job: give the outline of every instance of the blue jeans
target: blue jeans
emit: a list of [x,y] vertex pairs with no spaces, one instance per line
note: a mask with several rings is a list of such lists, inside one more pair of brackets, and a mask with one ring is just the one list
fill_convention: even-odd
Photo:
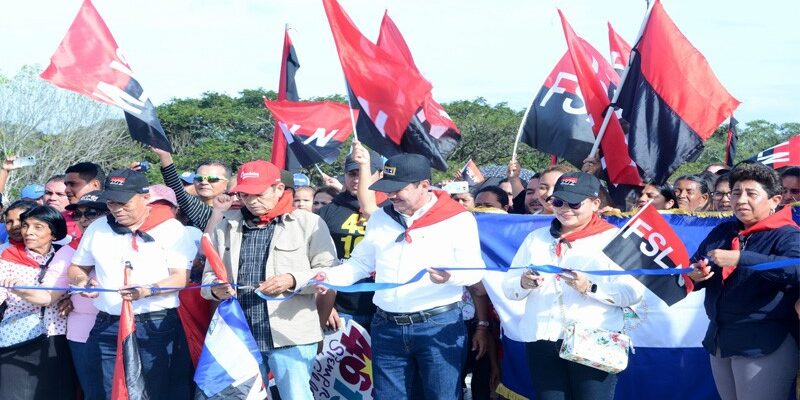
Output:
[[310,386],[311,371],[317,351],[317,343],[311,344],[283,347],[263,352],[264,363],[260,366],[265,385],[268,385],[268,372],[272,371],[281,399],[314,400]]
[[[191,399],[193,395],[193,370],[184,332],[176,309],[169,309],[165,315],[151,317],[150,314],[138,315],[135,324],[135,334],[137,339],[146,389],[150,399]],[[85,394],[85,400],[103,400],[111,397],[119,324],[119,317],[100,312],[86,344],[85,354],[87,363],[97,367],[90,369],[89,380],[103,383]]]
[[86,343],[72,341],[68,341],[69,346],[78,380],[84,393],[99,393],[103,391],[102,381],[92,379],[94,376],[91,371],[96,368],[93,364],[89,362],[86,355],[87,349]]
[[560,358],[559,351],[563,341],[559,340],[555,342],[544,340],[526,343],[526,353],[533,386],[538,400],[612,400],[614,397],[617,375]]
[[[378,314],[374,316],[371,328],[375,393],[375,399],[409,399],[413,397],[412,385],[421,384],[425,399],[460,399],[462,395],[460,376],[466,355],[466,329],[462,317],[461,306],[431,317],[427,321],[406,325],[398,325]],[[418,381],[413,378],[416,373],[419,377]]]

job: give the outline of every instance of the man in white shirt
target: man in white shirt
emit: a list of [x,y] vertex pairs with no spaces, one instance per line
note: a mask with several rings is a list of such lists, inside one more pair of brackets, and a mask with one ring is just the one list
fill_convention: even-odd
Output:
[[[168,210],[150,205],[147,178],[139,172],[126,169],[108,174],[102,196],[111,212],[107,219],[98,219],[88,227],[73,258],[69,273],[72,286],[84,287],[96,285],[105,288],[122,288],[117,292],[89,293],[84,296],[95,298],[94,304],[100,311],[87,341],[86,358],[98,367],[93,371],[95,380],[103,382],[103,391],[85,394],[86,400],[110,398],[113,377],[122,300],[131,300],[135,317],[135,332],[138,342],[146,393],[152,398],[189,399],[192,391],[192,370],[185,337],[177,311],[179,305],[178,292],[161,288],[185,287],[196,248],[183,227]],[[128,263],[132,268],[128,285],[124,285],[125,269]],[[97,279],[90,279],[88,273],[94,269]]]
[[[375,291],[373,301],[378,308],[371,325],[375,394],[376,398],[397,399],[410,398],[412,378],[419,373],[425,398],[459,398],[461,392],[460,373],[466,354],[465,342],[466,330],[462,317],[461,306],[463,287],[474,284],[482,278],[484,265],[481,257],[477,226],[475,218],[443,191],[431,192],[431,167],[428,158],[414,154],[399,154],[387,160],[382,179],[370,186],[371,190],[385,192],[392,204],[373,213],[368,223],[364,238],[354,249],[350,259],[340,266],[329,269],[325,276],[333,285],[348,285],[374,273],[376,283],[405,283],[422,270],[429,272],[416,282],[392,289]],[[464,269],[443,271],[443,267]]]

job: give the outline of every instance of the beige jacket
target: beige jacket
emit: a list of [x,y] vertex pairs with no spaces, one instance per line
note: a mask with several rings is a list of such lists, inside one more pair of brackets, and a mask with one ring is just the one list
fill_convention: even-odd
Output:
[[[288,273],[294,276],[296,284],[301,287],[316,275],[314,269],[334,266],[337,262],[335,247],[326,224],[317,215],[301,210],[296,210],[291,213],[283,215],[275,227],[265,267],[267,278],[277,275]],[[323,340],[315,300],[315,291],[313,287],[307,287],[290,299],[283,301],[268,301],[270,327],[275,347],[308,344]],[[224,263],[230,280],[235,284],[238,276],[243,220],[239,210],[226,213],[225,219],[216,226],[211,234],[211,240]],[[206,284],[212,283],[217,278],[207,261],[202,282]],[[201,288],[201,294],[205,299],[214,300],[209,287]],[[287,292],[282,297],[291,293]]]

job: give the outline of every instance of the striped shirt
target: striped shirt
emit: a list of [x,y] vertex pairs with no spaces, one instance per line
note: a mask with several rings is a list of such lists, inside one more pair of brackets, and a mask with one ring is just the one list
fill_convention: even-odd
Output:
[[[263,228],[252,227],[245,223],[242,228],[243,232],[240,254],[238,276],[237,283],[242,286],[249,286],[258,287],[266,278],[265,266],[275,225],[274,221]],[[274,349],[268,314],[267,302],[262,299],[251,289],[238,290],[237,296],[244,312],[248,324],[251,328],[254,337],[261,351],[266,351]]]
[[212,213],[212,207],[208,205],[198,198],[187,193],[184,188],[181,180],[173,163],[160,169],[165,185],[172,189],[175,193],[179,208],[181,213],[186,216],[192,226],[198,227],[201,231],[205,231],[206,225]]

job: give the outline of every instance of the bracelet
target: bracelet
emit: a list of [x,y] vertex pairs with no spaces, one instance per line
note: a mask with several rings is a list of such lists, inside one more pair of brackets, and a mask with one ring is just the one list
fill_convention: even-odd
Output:
[[486,328],[490,327],[491,324],[490,321],[486,320],[478,320],[477,325],[478,327],[482,327]]
[[154,296],[159,294],[161,290],[159,285],[157,283],[149,286],[150,294],[146,297],[149,297]]

